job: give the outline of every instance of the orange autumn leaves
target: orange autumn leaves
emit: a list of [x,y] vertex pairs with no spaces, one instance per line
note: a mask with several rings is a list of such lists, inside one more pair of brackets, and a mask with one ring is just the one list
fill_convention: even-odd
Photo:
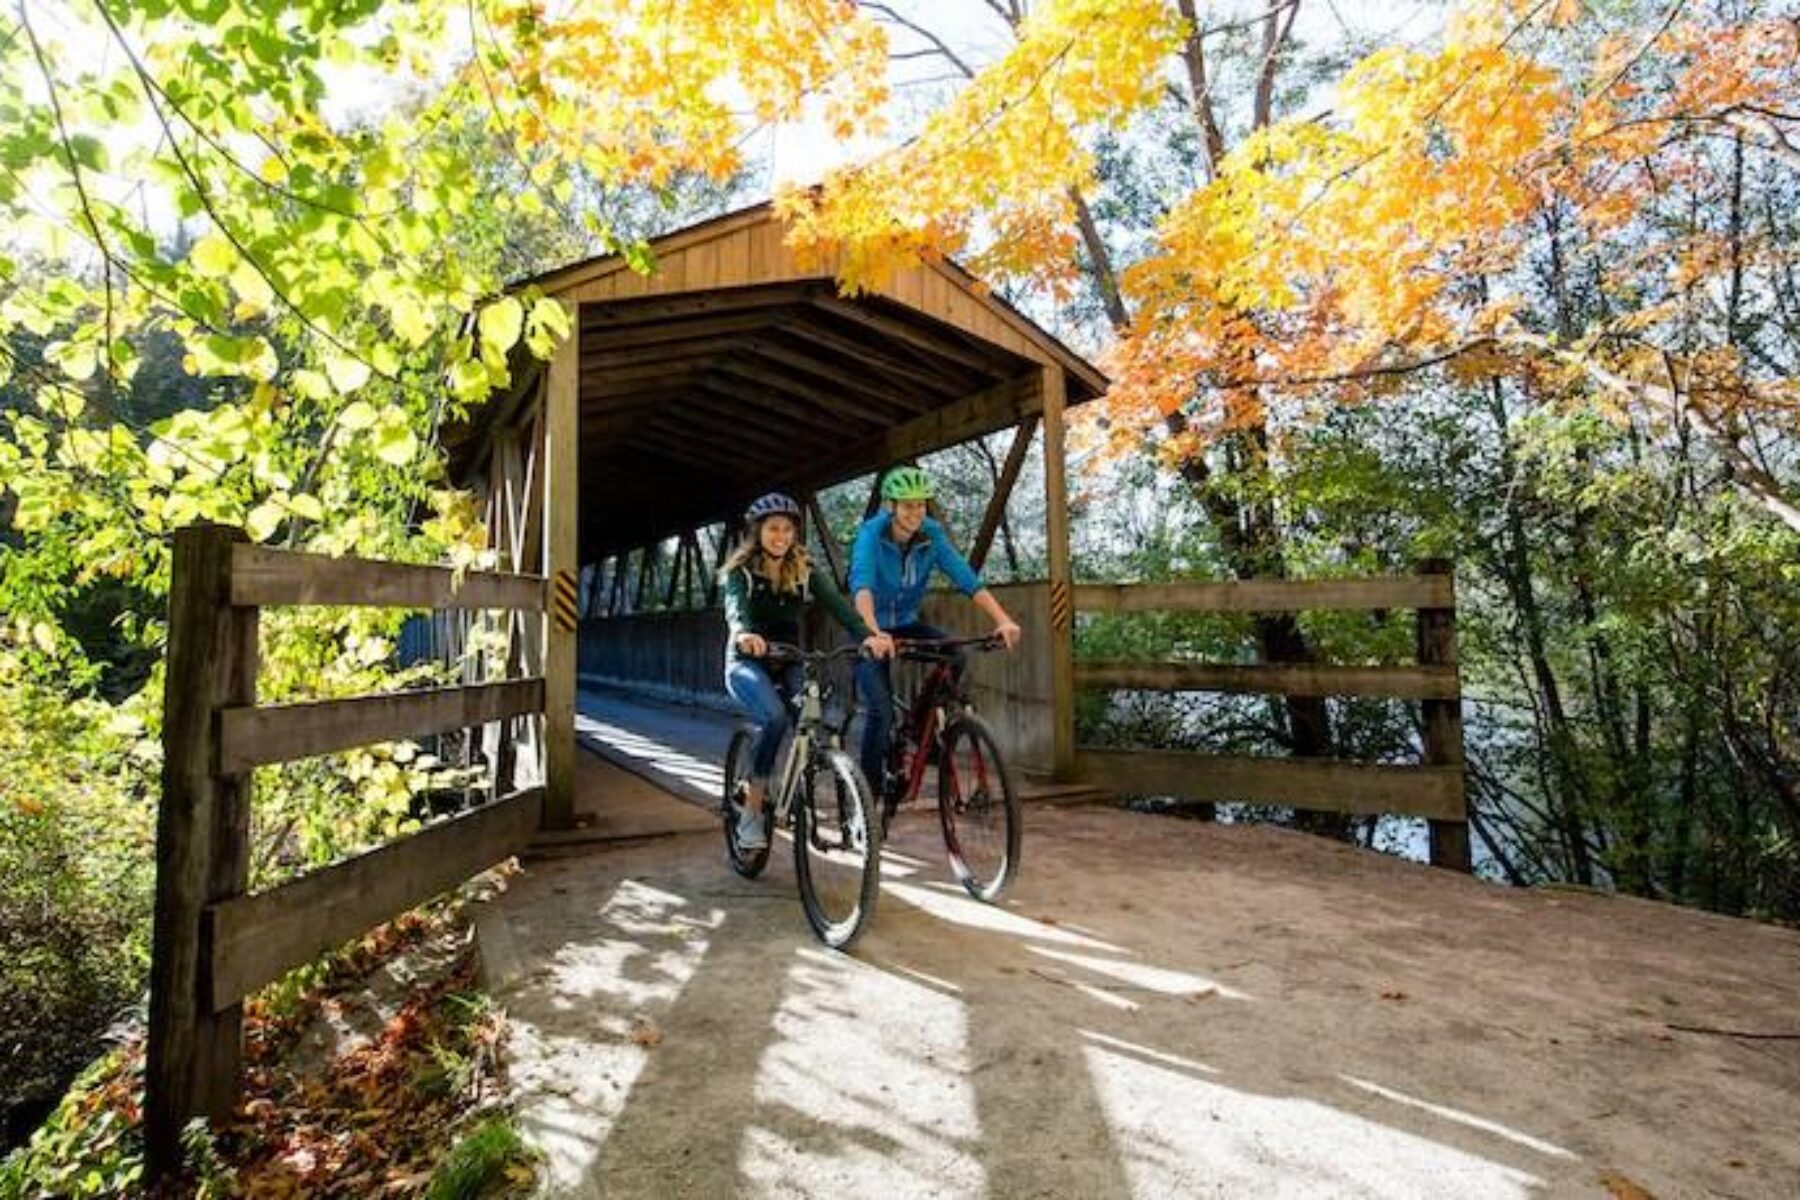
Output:
[[[1614,402],[1656,402],[1629,385],[1640,372],[1668,370],[1653,332],[1679,306],[1681,286],[1716,277],[1725,255],[1716,234],[1642,221],[1645,207],[1683,187],[1703,203],[1718,191],[1719,147],[1709,134],[1744,132],[1744,116],[1792,104],[1797,94],[1795,25],[1772,21],[1729,26],[1678,22],[1658,35],[1601,39],[1585,61],[1550,28],[1517,23],[1509,10],[1492,9],[1454,23],[1437,53],[1385,50],[1360,63],[1337,85],[1334,111],[1322,121],[1281,123],[1246,140],[1230,155],[1217,181],[1180,202],[1160,227],[1156,252],[1125,274],[1137,320],[1109,361],[1116,381],[1109,399],[1115,448],[1123,449],[1179,411],[1198,438],[1267,422],[1272,403],[1356,400],[1408,368],[1480,349],[1488,368],[1517,372],[1520,357],[1545,357],[1542,337],[1517,327],[1527,256],[1552,212],[1603,272],[1598,284],[1626,302],[1599,328],[1574,331],[1548,358],[1573,382],[1605,381]],[[1714,383],[1733,374],[1733,352],[1712,346],[1694,351],[1688,361]],[[1780,391],[1739,382],[1738,400]],[[1789,253],[1739,242],[1735,253]]]

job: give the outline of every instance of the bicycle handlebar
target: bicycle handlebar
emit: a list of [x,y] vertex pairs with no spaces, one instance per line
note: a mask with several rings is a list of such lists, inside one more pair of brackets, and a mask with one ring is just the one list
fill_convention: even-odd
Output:
[[953,649],[964,647],[987,651],[1005,648],[1004,638],[998,632],[970,637],[934,639],[915,639],[893,638],[896,654],[906,654],[924,658],[946,658]]
[[827,650],[807,650],[789,643],[767,641],[765,654],[761,657],[766,661],[820,663],[842,658],[852,657],[862,653],[860,646],[851,645],[834,647]]

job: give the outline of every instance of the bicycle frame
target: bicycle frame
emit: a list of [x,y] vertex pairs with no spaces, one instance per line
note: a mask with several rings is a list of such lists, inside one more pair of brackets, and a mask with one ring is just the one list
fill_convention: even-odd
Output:
[[824,688],[820,676],[820,668],[825,660],[845,653],[845,649],[809,655],[797,651],[790,656],[802,663],[803,677],[793,735],[772,779],[765,801],[771,806],[774,826],[791,826],[791,807],[804,770],[814,757],[816,740],[822,735],[826,737],[828,747],[837,746],[841,739],[828,729],[824,717]]
[[[903,705],[896,699],[895,740],[911,742],[913,748],[905,769],[905,783],[894,804],[910,804],[916,801],[922,789],[931,746],[939,737],[949,720],[948,709],[966,710],[972,707],[954,660],[933,655],[938,660],[928,673],[911,703]],[[901,653],[912,647],[934,650],[956,646],[971,646],[986,649],[996,648],[994,638],[990,635],[985,637],[919,642],[902,642],[896,647]]]

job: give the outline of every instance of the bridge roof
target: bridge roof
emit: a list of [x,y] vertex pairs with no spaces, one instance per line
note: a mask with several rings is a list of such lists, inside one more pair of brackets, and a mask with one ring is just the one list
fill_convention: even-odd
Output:
[[[676,231],[652,242],[655,273],[641,276],[620,255],[595,258],[528,280],[579,312],[580,542],[583,562],[722,519],[756,495],[778,487],[803,493],[1013,425],[1040,410],[1042,368],[1061,366],[1070,405],[1099,397],[1108,382],[1098,370],[947,260],[922,265],[857,298],[838,295],[835,260],[802,269],[784,243],[784,225],[768,203]],[[472,477],[487,461],[492,430],[525,419],[538,398],[541,364],[521,364],[514,392],[443,436],[457,477]]]

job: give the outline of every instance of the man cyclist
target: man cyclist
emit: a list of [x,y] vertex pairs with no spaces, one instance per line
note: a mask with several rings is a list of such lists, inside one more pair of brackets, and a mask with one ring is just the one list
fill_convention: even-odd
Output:
[[[938,570],[990,617],[996,633],[1010,651],[1022,636],[1020,628],[951,542],[935,511],[933,482],[917,465],[901,465],[889,469],[879,484],[880,507],[861,524],[853,545],[848,579],[856,611],[873,634],[908,640],[946,639],[946,633],[919,620],[919,611],[932,571]],[[866,658],[856,666],[856,684],[864,723],[860,751],[861,768],[873,787],[881,789],[892,730],[894,710],[890,669],[886,659]],[[962,655],[956,654],[958,672],[963,668]]]

